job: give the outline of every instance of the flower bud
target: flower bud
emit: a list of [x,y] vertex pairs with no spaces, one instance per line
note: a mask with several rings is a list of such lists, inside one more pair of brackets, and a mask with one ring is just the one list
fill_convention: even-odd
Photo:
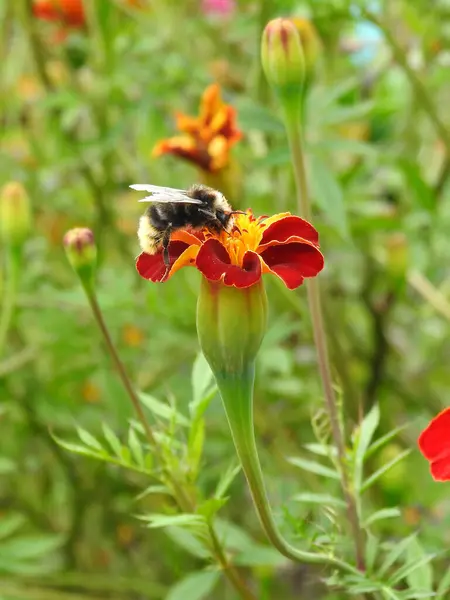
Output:
[[300,37],[297,28],[290,19],[277,18],[269,22],[265,27],[262,38],[261,55],[263,69],[270,85],[284,98],[300,97],[301,90],[305,77],[305,64]]
[[68,231],[65,235],[63,241],[67,257],[71,265],[80,278],[85,289],[93,290],[93,284],[96,265],[97,253],[93,232],[89,229],[85,228],[75,228]]
[[24,242],[29,234],[32,226],[30,201],[27,193],[23,185],[17,182],[10,182],[5,185],[0,193],[0,231],[1,237],[5,243],[17,247],[21,246]]
[[289,19],[295,26],[300,37],[300,40],[303,52],[305,72],[305,76],[307,80],[310,80],[314,72],[321,49],[321,43],[314,25],[307,19],[300,17],[293,17]]
[[262,281],[247,288],[238,288],[231,286],[226,286],[219,282],[212,282],[203,277],[197,308],[197,327],[201,348],[216,378],[233,378],[247,371],[249,365],[253,365],[264,336],[267,324],[267,298]]

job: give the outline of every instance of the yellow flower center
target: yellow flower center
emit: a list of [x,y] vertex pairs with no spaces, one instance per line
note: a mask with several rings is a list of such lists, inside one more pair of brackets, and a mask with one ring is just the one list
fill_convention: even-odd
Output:
[[247,251],[256,251],[260,243],[263,234],[264,226],[259,219],[255,219],[251,213],[247,213],[234,215],[234,229],[229,233],[222,231],[218,234],[212,234],[208,232],[205,236],[217,238],[226,249],[233,265],[242,266],[243,258]]

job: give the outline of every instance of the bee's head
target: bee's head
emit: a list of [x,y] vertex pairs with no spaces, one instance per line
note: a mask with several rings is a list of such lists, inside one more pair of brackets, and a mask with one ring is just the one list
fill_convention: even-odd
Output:
[[222,225],[224,230],[230,233],[234,225],[233,209],[232,208],[226,199],[223,194],[215,190],[212,204],[213,210],[215,214],[217,219]]

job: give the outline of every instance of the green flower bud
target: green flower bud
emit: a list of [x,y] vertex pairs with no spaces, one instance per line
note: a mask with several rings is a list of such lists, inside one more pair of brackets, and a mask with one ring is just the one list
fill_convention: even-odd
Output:
[[231,286],[226,286],[219,282],[212,282],[203,277],[197,308],[197,327],[201,348],[216,377],[235,377],[247,371],[249,365],[254,363],[265,333],[267,324],[267,298],[262,281],[246,288],[238,288]]
[[15,182],[9,182],[3,188],[0,193],[0,234],[2,239],[5,243],[14,247],[19,247],[25,242],[27,237],[31,231],[32,226],[30,200],[26,191],[22,184]]
[[313,24],[307,19],[300,17],[293,17],[289,19],[297,29],[299,35],[304,57],[305,77],[308,82],[313,75],[321,50],[321,41]]
[[67,257],[71,265],[80,278],[81,282],[87,291],[93,291],[94,278],[97,258],[97,249],[95,243],[93,232],[89,229],[85,228],[75,228],[68,231],[65,235],[63,241]]
[[269,22],[265,27],[262,38],[261,55],[263,69],[269,83],[280,96],[285,100],[299,99],[305,78],[305,61],[299,34],[297,29],[290,19],[277,18]]

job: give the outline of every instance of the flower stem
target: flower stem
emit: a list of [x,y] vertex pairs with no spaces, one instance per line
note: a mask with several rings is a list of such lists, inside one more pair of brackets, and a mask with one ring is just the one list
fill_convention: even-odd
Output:
[[19,248],[10,247],[7,248],[6,276],[5,287],[3,294],[3,299],[2,308],[0,316],[0,358],[3,354],[4,348],[9,328],[14,314],[20,271],[21,253]]
[[233,376],[229,373],[222,375],[216,373],[216,380],[220,391],[236,449],[245,475],[247,480],[255,507],[263,528],[271,544],[283,555],[296,562],[314,564],[324,564],[354,574],[358,572],[350,565],[332,556],[328,555],[304,551],[293,546],[284,538],[276,525],[267,495],[255,439],[253,424],[253,394],[255,367],[254,363],[247,367],[245,373],[238,373]]
[[[333,439],[336,447],[342,489],[346,504],[348,520],[351,528],[355,549],[357,569],[364,570],[365,566],[364,555],[364,539],[360,524],[356,500],[351,491],[346,461],[345,444],[341,427],[339,421],[339,410],[333,385],[322,309],[319,285],[317,280],[313,279],[307,281],[307,291],[319,368],[328,416],[330,421]],[[307,220],[311,220],[311,206],[309,198],[300,120],[296,113],[286,107],[285,114],[285,121],[288,139],[291,152],[298,197],[298,204],[301,215]]]
[[144,413],[138,397],[134,388],[129,378],[124,365],[120,358],[113,342],[94,291],[85,286],[84,287],[93,315],[101,332],[108,351],[126,391],[132,403],[138,417],[143,427],[148,440],[152,446],[156,447],[156,441],[147,419]]

